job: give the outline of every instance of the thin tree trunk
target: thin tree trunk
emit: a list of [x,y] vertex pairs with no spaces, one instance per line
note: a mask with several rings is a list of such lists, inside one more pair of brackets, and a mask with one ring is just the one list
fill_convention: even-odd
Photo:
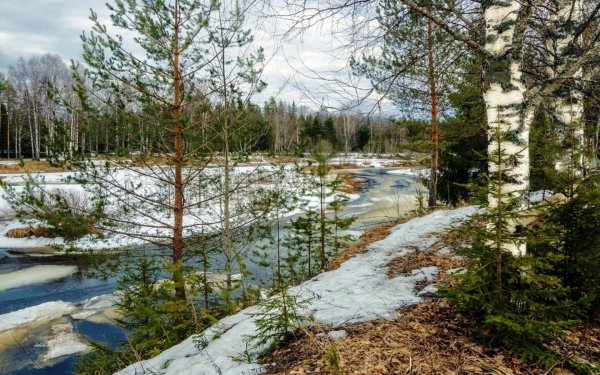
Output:
[[[224,242],[226,263],[225,267],[226,277],[226,285],[227,291],[232,291],[232,279],[234,255],[233,252],[233,245],[231,231],[231,215],[230,208],[231,180],[230,169],[229,140],[228,125],[229,127],[227,108],[227,103],[224,108],[226,112],[224,122],[225,120],[224,126],[222,130],[223,134],[224,148],[224,172],[223,203],[223,238]],[[227,95],[225,95],[225,100],[227,100]],[[227,299],[231,298],[227,295]],[[228,303],[231,301],[226,301],[224,302]]]
[[33,127],[32,116],[31,112],[31,108],[27,108],[28,117],[29,131],[30,131],[31,153],[32,158],[34,158],[35,152],[34,136]]
[[437,179],[438,157],[439,140],[438,127],[438,101],[435,76],[434,53],[433,28],[432,21],[428,18],[428,49],[429,81],[431,100],[431,112],[432,130],[431,134],[432,144],[431,165],[431,169],[429,185],[429,208],[432,208],[436,206],[437,198]]
[[179,14],[180,10],[179,5],[179,0],[175,0],[174,31],[174,36],[173,79],[173,86],[174,100],[171,108],[174,124],[174,167],[175,171],[174,186],[175,190],[173,212],[174,216],[172,257],[174,266],[173,280],[175,284],[175,291],[177,299],[182,300],[186,300],[186,294],[183,275],[183,210],[184,202],[183,165],[183,130],[181,116],[181,81],[179,57],[179,29],[180,23]]
[[10,111],[12,107],[11,105],[10,107],[10,95],[9,97],[7,93],[6,117],[7,115],[7,158],[10,158],[10,140],[11,120]]
[[324,176],[320,176],[320,267],[321,271],[325,271],[326,265],[326,253],[325,249],[326,225],[325,200],[324,183],[325,185]]

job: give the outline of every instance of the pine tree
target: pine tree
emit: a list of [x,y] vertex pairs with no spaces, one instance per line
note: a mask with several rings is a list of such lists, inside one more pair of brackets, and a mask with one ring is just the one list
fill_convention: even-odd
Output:
[[287,250],[284,260],[284,271],[291,282],[295,284],[299,283],[317,274],[318,269],[316,260],[319,255],[319,220],[318,213],[314,210],[309,208],[302,216],[291,220],[288,229],[288,234],[284,239],[283,243]]

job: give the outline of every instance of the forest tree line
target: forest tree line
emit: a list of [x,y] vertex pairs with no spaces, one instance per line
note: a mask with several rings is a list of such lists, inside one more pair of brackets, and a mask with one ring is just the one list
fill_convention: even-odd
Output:
[[[70,152],[80,152],[98,154],[121,154],[145,152],[139,146],[138,138],[147,142],[159,142],[160,136],[152,126],[139,120],[136,113],[150,109],[126,103],[117,94],[106,92],[97,94],[104,97],[100,101],[112,103],[90,117],[76,92],[82,76],[80,67],[68,67],[58,55],[46,54],[19,59],[9,68],[6,76],[0,74],[1,119],[0,126],[0,156],[13,159],[26,158],[37,160],[48,156],[52,148],[58,145]],[[346,153],[358,151],[381,154],[394,154],[411,145],[416,139],[425,140],[429,121],[421,119],[392,119],[381,116],[369,116],[354,112],[340,112],[314,111],[306,107],[277,100],[273,96],[261,106],[257,104],[239,105],[236,110],[242,115],[244,131],[238,132],[237,139],[232,140],[238,151],[293,155],[310,151],[319,141],[325,140],[337,151]],[[209,134],[210,124],[206,123],[206,129],[197,129],[202,134]],[[220,149],[218,142],[212,146],[216,150]],[[198,101],[203,102],[202,95],[198,93]],[[114,111],[115,102],[120,111]]]

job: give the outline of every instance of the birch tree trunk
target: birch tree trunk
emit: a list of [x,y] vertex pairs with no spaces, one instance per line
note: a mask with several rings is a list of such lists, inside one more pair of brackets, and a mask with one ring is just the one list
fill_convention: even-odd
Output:
[[[488,129],[488,150],[489,162],[488,167],[490,175],[495,175],[504,180],[500,187],[500,191],[488,194],[489,207],[493,209],[506,204],[511,199],[517,198],[524,201],[523,196],[528,189],[529,181],[529,153],[528,148],[530,124],[533,116],[533,111],[526,108],[525,91],[522,69],[522,51],[515,48],[515,35],[518,16],[522,9],[521,1],[500,1],[496,0],[488,3],[484,8],[484,14],[486,29],[486,38],[485,49],[490,57],[484,67],[484,98],[486,106]],[[526,244],[521,241],[515,240],[502,244],[502,250],[508,251],[517,256],[526,254]],[[516,232],[517,221],[509,222],[509,231]],[[502,154],[502,158],[490,157],[496,154]]]
[[[575,149],[579,148],[583,151],[584,145],[584,128],[583,124],[584,102],[583,93],[575,88],[564,85],[556,93],[553,106],[554,118],[558,128],[559,145],[563,146],[563,152],[556,161],[555,168],[558,172],[571,171],[573,176],[581,174],[584,161],[583,154]],[[555,26],[555,37],[552,41],[551,60],[554,64],[551,77],[555,79],[558,72],[563,70],[574,51],[573,45],[576,41],[573,35],[584,19],[583,9],[584,5],[584,0],[557,0],[555,12],[552,16]],[[574,75],[572,81],[575,86],[581,86],[583,73],[581,68]]]
[[32,113],[32,108],[27,108],[28,120],[29,130],[30,134],[31,150],[31,154],[32,158],[35,158],[35,149],[34,134],[32,116],[31,111]]

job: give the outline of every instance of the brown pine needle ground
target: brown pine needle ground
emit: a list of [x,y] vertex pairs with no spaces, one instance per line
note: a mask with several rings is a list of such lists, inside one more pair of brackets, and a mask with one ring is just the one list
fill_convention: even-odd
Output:
[[[573,374],[559,363],[549,370],[527,363],[501,349],[489,347],[473,341],[473,330],[472,319],[457,312],[447,301],[434,297],[421,304],[399,310],[399,316],[393,321],[377,320],[337,327],[346,331],[348,336],[335,340],[331,339],[327,334],[331,327],[315,326],[303,332],[286,346],[262,358],[263,363],[271,364],[271,368],[265,373],[287,375],[323,374],[346,375],[396,374],[400,375],[417,374]],[[446,271],[464,266],[462,259],[451,253],[445,254],[439,251],[452,237],[445,233],[440,235],[445,240],[439,242],[426,251],[414,251],[394,259],[389,264],[388,277],[410,274],[412,270],[428,266],[437,266],[440,270],[435,284],[452,282]],[[565,358],[576,358],[582,362],[598,364],[600,360],[600,321],[568,331],[566,337],[554,347]],[[367,250],[368,244],[384,238],[397,223],[390,223],[367,230],[356,244],[336,258],[333,264],[334,268],[344,261]]]
[[[325,353],[333,348],[339,353],[339,366],[345,374],[488,374],[573,374],[558,363],[554,368],[547,370],[525,363],[503,351],[484,346],[471,340],[472,330],[470,319],[457,313],[443,300],[433,300],[401,310],[401,314],[395,321],[379,320],[345,326],[348,336],[335,342],[326,336],[317,337],[320,328],[314,328],[304,333],[286,347],[277,351],[264,361],[275,364],[266,374],[335,374],[326,360]],[[563,353],[567,354],[577,352],[579,358],[600,360],[600,346],[598,342],[600,335],[600,329],[597,323],[594,327],[581,327],[563,341]],[[570,337],[576,336],[577,340]]]

